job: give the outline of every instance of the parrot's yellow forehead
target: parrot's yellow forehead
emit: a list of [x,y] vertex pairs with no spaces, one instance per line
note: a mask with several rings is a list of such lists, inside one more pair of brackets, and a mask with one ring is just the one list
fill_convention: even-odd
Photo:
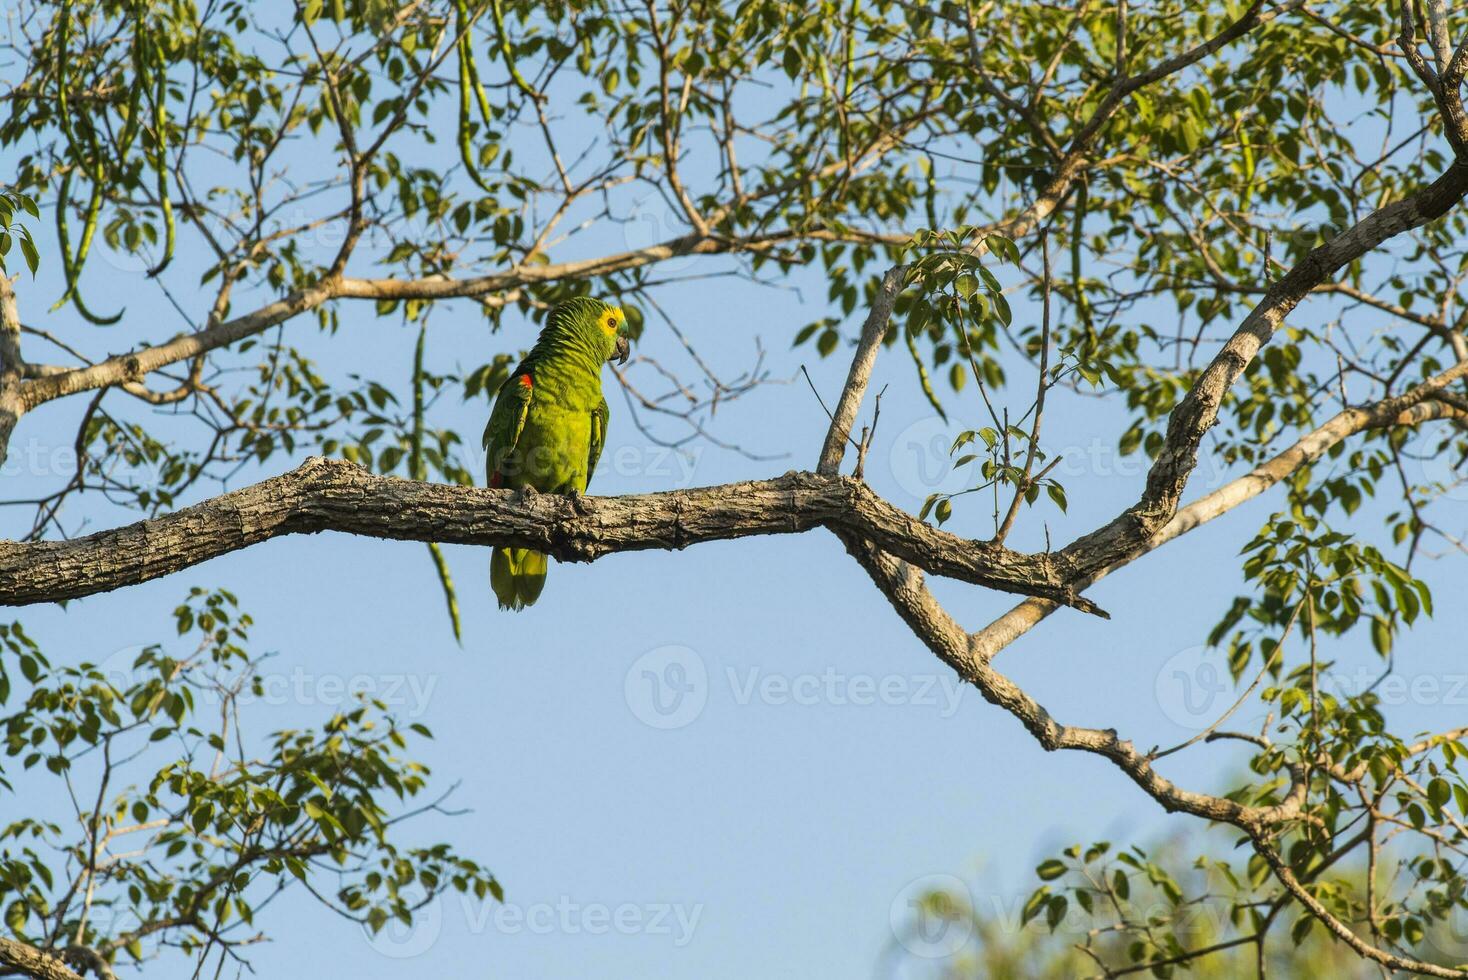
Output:
[[603,330],[610,334],[617,332],[625,322],[625,315],[620,307],[607,307],[600,316],[599,323]]

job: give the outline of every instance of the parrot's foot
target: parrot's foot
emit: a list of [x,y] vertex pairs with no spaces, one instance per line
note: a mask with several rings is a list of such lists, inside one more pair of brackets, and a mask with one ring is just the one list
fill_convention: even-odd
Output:
[[519,495],[522,500],[529,499],[539,494],[532,485],[526,484],[519,488]]
[[573,511],[579,516],[584,517],[589,515],[590,509],[586,503],[584,495],[579,490],[571,489],[565,494],[570,500]]

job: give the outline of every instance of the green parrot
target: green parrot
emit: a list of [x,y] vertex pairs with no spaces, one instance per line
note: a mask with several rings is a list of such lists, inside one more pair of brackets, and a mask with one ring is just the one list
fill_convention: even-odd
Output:
[[[625,363],[629,352],[625,315],[620,308],[590,297],[575,297],[553,308],[533,348],[500,388],[484,433],[489,487],[578,495],[584,493],[604,446],[609,412],[601,386],[601,365],[614,358]],[[547,572],[548,555],[528,549],[495,547],[491,557],[491,583],[501,608],[517,611],[535,602],[542,592]]]

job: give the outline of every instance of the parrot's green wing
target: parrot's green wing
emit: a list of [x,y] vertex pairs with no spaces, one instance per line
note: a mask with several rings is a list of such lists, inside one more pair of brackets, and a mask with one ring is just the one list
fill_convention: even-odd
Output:
[[533,397],[534,384],[529,371],[525,370],[512,375],[501,387],[483,435],[483,445],[487,452],[488,486],[496,487],[502,486],[502,476],[498,469],[505,458],[513,452],[525,425]]
[[609,407],[603,395],[598,406],[591,414],[591,421],[587,475],[586,479],[588,484],[595,470],[604,446],[607,424],[609,420]]

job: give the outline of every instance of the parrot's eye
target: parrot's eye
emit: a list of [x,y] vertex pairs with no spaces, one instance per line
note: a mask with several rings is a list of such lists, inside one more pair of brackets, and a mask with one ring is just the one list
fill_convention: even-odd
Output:
[[616,325],[616,320],[614,316],[608,316],[606,321],[606,325],[608,329],[615,329]]

